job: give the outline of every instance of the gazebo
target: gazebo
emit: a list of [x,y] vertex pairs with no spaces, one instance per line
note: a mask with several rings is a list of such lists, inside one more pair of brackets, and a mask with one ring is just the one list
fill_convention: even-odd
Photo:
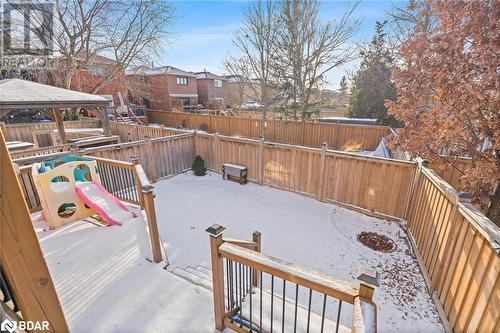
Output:
[[19,79],[6,79],[0,81],[0,118],[12,111],[31,109],[51,109],[62,143],[66,143],[66,136],[63,121],[62,111],[65,109],[82,108],[95,112],[100,119],[104,130],[104,135],[111,135],[109,124],[109,120],[106,113],[106,107],[110,102],[103,97],[96,95],[74,91],[30,81]]

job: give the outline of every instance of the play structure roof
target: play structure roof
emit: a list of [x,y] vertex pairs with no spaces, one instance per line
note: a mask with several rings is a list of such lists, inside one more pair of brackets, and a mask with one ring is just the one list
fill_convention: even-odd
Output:
[[103,97],[96,95],[69,90],[39,83],[20,79],[6,79],[0,81],[0,109],[2,117],[8,111],[24,109],[61,108],[93,107],[106,105],[110,102]]

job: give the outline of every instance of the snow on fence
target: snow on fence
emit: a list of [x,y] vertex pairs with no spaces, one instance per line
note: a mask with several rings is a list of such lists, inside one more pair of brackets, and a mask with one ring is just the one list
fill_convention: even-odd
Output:
[[470,199],[459,194],[433,171],[425,166],[422,160],[418,163],[412,190],[410,210],[407,219],[409,232],[430,292],[443,315],[448,319],[449,327],[454,332],[491,332],[498,331],[500,307],[500,288],[498,284],[500,264],[500,229],[469,203]]
[[[37,123],[6,124],[2,125],[2,130],[5,130],[6,141],[18,141],[33,142],[32,132],[35,131],[50,130],[57,129],[56,122],[39,122]],[[64,121],[64,126],[67,128],[97,128],[101,127],[99,119],[82,119],[84,120],[72,121]],[[44,141],[39,143],[43,146],[49,143]]]
[[[370,126],[346,124],[338,124],[298,121],[267,120],[266,131],[266,141],[285,143],[313,147],[320,147],[323,142],[327,142],[328,146],[332,149],[345,151],[360,150],[375,150],[382,138],[390,134],[390,128],[386,126]],[[195,129],[211,132],[218,132],[223,135],[256,138],[261,137],[264,121],[256,119],[237,117],[202,115],[157,111],[148,111],[148,118],[151,123],[158,123],[168,126]]]

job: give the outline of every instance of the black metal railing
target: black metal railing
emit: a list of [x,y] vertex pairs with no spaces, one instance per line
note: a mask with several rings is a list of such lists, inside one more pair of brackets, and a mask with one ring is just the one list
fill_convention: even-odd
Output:
[[[289,280],[256,270],[250,266],[225,258],[224,262],[225,276],[225,309],[231,322],[243,330],[250,332],[328,332],[339,332],[343,302],[328,295],[300,285]],[[352,320],[352,314],[349,310],[349,318],[342,318],[347,321]],[[317,303],[313,304],[313,296],[316,296]],[[324,325],[327,320],[330,325]],[[314,305],[316,305],[317,312],[315,312]]]

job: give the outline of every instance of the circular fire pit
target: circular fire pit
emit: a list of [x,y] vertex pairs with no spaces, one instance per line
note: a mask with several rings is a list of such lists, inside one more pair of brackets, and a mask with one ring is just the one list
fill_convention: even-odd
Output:
[[396,249],[396,245],[394,241],[388,237],[374,232],[361,232],[357,237],[358,241],[364,245],[376,251],[384,252],[388,253],[393,251]]

